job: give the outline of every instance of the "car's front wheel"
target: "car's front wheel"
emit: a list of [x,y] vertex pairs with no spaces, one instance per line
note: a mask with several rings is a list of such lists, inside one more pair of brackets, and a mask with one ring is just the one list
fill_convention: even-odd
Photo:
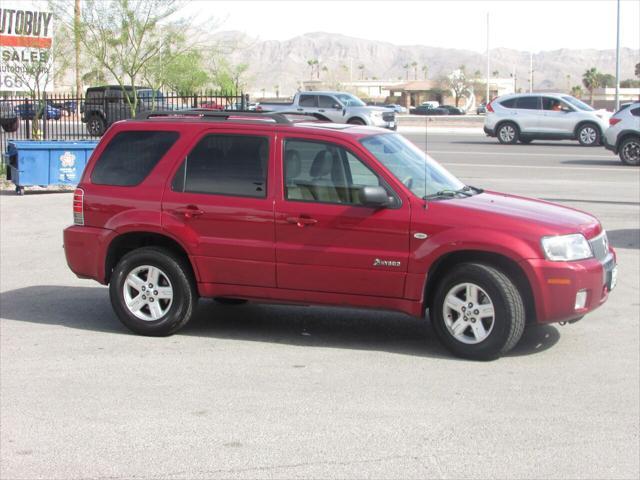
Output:
[[182,327],[190,320],[197,302],[196,291],[189,266],[183,261],[165,249],[154,247],[143,247],[127,253],[117,264],[112,274],[110,285],[110,295],[112,306],[123,324],[136,333],[152,336],[164,336],[172,334]]
[[585,124],[579,128],[577,134],[579,143],[584,146],[594,146],[600,144],[600,132],[597,126],[593,124]]
[[17,131],[19,123],[17,118],[10,120],[3,120],[1,124],[2,128],[5,132],[12,133]]
[[525,310],[521,295],[514,283],[503,272],[484,264],[466,263],[457,266],[441,281],[430,310],[430,315],[434,329],[442,342],[453,353],[461,357],[479,360],[488,360],[496,358],[512,349],[520,339],[524,330],[525,320]]
[[518,142],[519,136],[519,131],[517,125],[511,122],[507,122],[500,125],[497,130],[496,135],[500,143],[505,144],[514,144]]
[[623,164],[631,166],[640,166],[640,137],[628,137],[621,142],[619,149],[619,156]]

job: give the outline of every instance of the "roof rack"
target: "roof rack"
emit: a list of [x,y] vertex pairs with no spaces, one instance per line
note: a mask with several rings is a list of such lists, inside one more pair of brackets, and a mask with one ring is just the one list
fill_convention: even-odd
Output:
[[187,110],[164,110],[141,112],[134,118],[137,120],[144,120],[161,117],[195,117],[213,121],[235,120],[233,117],[237,117],[238,120],[246,119],[253,120],[273,120],[274,123],[290,125],[296,123],[287,116],[297,116],[312,117],[318,120],[322,120],[326,121],[326,118],[314,113],[310,114],[302,114],[298,112],[284,113],[229,110],[225,111],[214,111],[206,109],[189,109]]

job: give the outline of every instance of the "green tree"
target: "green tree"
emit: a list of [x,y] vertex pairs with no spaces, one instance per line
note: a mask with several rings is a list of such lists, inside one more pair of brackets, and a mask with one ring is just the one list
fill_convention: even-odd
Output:
[[623,88],[640,88],[640,80],[631,79],[627,79],[620,82],[620,87]]
[[457,107],[462,96],[467,93],[472,83],[472,79],[469,79],[466,73],[466,69],[465,65],[461,65],[458,69],[449,75],[444,77],[441,81],[443,88],[450,90],[453,94],[455,102],[455,106]]
[[583,94],[583,91],[582,86],[578,85],[574,85],[576,86],[571,87],[570,94],[571,92],[571,95],[577,98],[581,98]]
[[614,76],[610,74],[606,74],[598,73],[597,78],[598,87],[604,87],[611,88],[615,87],[616,83],[616,81],[615,76]]
[[585,72],[582,77],[582,82],[584,86],[590,93],[590,102],[593,103],[593,90],[599,87],[599,78],[600,74],[594,66]]

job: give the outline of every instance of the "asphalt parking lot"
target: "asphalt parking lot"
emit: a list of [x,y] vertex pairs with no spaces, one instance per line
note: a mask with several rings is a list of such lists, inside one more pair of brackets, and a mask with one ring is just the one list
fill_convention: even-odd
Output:
[[575,325],[531,327],[511,354],[489,364],[452,358],[437,342],[428,324],[397,313],[268,305],[223,306],[202,301],[195,319],[180,333],[170,338],[145,338],[128,333],[112,313],[107,288],[77,278],[67,269],[62,248],[62,229],[71,222],[71,193],[32,193],[20,198],[8,192],[0,196],[0,475],[1,479],[271,478],[639,478],[640,402],[640,170],[623,166],[615,156],[601,148],[583,148],[572,142],[503,146],[480,135],[424,134],[407,134],[465,182],[480,187],[542,198],[591,212],[601,219],[619,256],[619,283],[607,304]]

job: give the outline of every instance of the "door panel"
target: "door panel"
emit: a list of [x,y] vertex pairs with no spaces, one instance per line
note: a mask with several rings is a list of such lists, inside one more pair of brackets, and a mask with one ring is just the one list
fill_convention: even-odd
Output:
[[[576,114],[572,107],[561,101],[555,98],[549,97],[542,97],[542,116],[539,131],[547,133],[561,135],[571,135],[576,124],[575,118]],[[562,107],[572,111],[561,111]]]
[[[276,200],[275,211],[276,249],[278,288],[402,298],[408,262],[410,206],[408,202],[397,202],[394,208],[371,208],[359,205],[354,191],[371,181],[384,184],[377,175],[372,175],[371,164],[363,163],[343,146],[332,143],[290,138],[283,141],[282,148],[286,161],[280,179],[284,178],[284,195]],[[353,163],[359,163],[359,170],[355,167]]]
[[266,190],[270,152],[273,142],[269,137],[253,135],[225,135],[218,132],[200,138],[170,181],[163,197],[163,227],[176,237],[188,240],[190,252],[196,264],[201,282],[275,287],[275,257],[273,200]]
[[514,111],[515,119],[518,123],[522,133],[530,133],[537,132],[539,128],[542,115],[540,103],[540,98],[536,96],[527,96],[525,97],[519,97],[516,102],[516,107]]

